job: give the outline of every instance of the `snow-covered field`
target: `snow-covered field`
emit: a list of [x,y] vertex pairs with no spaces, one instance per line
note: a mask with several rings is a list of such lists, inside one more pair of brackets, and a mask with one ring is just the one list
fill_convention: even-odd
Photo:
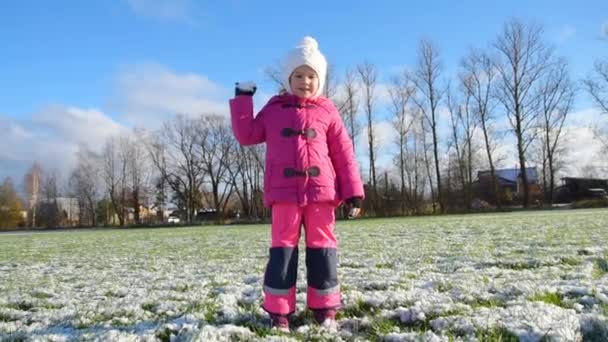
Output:
[[561,211],[351,221],[338,223],[337,229],[341,247],[339,273],[342,285],[344,307],[340,314],[338,331],[323,329],[314,324],[310,313],[304,310],[305,288],[304,256],[301,252],[298,286],[298,310],[292,319],[292,334],[281,334],[268,328],[268,319],[260,308],[262,276],[267,256],[269,226],[235,226],[164,229],[100,230],[15,234],[0,234],[0,340],[115,340],[152,341],[275,340],[500,341],[608,341],[608,210],[565,210]]

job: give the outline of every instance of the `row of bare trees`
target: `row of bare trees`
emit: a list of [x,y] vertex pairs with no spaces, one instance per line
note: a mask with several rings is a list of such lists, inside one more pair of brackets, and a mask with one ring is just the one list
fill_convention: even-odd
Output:
[[[417,214],[470,209],[474,199],[480,196],[475,186],[477,171],[488,170],[491,182],[488,200],[499,208],[509,200],[502,195],[495,175],[504,157],[498,149],[507,141],[514,141],[524,192],[521,202],[526,207],[531,203],[527,167],[539,165],[545,202],[552,203],[555,197],[556,177],[567,161],[567,143],[564,130],[566,120],[572,111],[578,84],[570,79],[567,62],[549,45],[544,42],[542,27],[514,19],[506,24],[495,40],[482,49],[472,49],[460,62],[456,76],[449,82],[439,49],[429,40],[419,42],[417,64],[393,75],[388,83],[381,83],[377,67],[368,61],[346,70],[342,79],[330,68],[324,94],[334,100],[353,140],[364,141],[368,150],[354,152],[369,157],[366,168],[367,215]],[[77,199],[78,225],[119,225],[163,222],[168,206],[176,210],[184,221],[195,222],[202,209],[211,210],[216,220],[238,211],[242,217],[267,218],[268,212],[262,204],[264,146],[242,148],[233,138],[228,117],[208,114],[197,117],[177,116],[166,122],[155,132],[134,131],[108,139],[100,153],[82,147],[78,153],[76,166],[70,176],[65,196]],[[56,174],[46,173],[36,163],[25,177],[30,226],[51,226],[63,222],[60,205],[55,204],[56,219],[49,218],[49,205],[41,206],[59,197]],[[608,114],[608,60],[596,62],[593,72],[581,83],[602,113]],[[388,113],[394,139],[388,150],[380,153],[379,126],[381,113]],[[388,154],[393,156],[394,167],[382,170],[377,168],[378,156]],[[266,74],[281,87],[277,69],[271,66]],[[606,131],[596,129],[598,138],[608,148]]]
[[[495,174],[496,168],[502,156],[496,150],[507,133],[515,142],[524,194],[521,200],[525,208],[530,204],[529,173],[525,171],[530,166],[541,165],[542,182],[546,202],[553,203],[556,184],[556,175],[563,166],[567,150],[564,135],[564,124],[573,107],[577,86],[569,77],[568,64],[542,38],[542,27],[514,19],[506,24],[495,40],[485,49],[473,49],[461,60],[456,84],[447,81],[439,49],[431,41],[423,40],[419,43],[417,64],[394,77],[388,87],[392,120],[397,138],[396,172],[400,190],[401,212],[407,212],[408,202],[413,210],[420,206],[421,195],[428,191],[434,211],[444,212],[457,202],[469,207],[472,201],[476,171],[490,169],[495,205],[501,207],[501,198]],[[359,133],[360,127],[353,124],[355,114],[361,112],[367,125],[370,208],[374,213],[383,214],[378,188],[376,164],[377,151],[375,126],[379,109],[377,105],[378,74],[376,68],[368,62],[346,72],[344,84],[336,100],[353,137]],[[606,84],[608,70],[605,63],[597,63],[596,68],[597,77],[584,82],[598,104],[605,112]],[[509,126],[507,130],[500,128],[502,118],[508,119]],[[451,133],[441,137],[441,129],[447,127]],[[455,190],[460,193],[456,202],[453,197]],[[447,157],[443,156],[442,150],[446,151]]]
[[[198,117],[188,117],[179,115],[163,124],[161,129],[155,132],[137,130],[108,139],[100,152],[96,153],[82,146],[77,153],[76,164],[60,196],[57,178],[53,172],[44,172],[38,164],[33,165],[24,180],[29,203],[30,227],[51,227],[63,225],[77,225],[81,226],[143,224],[164,222],[169,206],[183,221],[192,222],[198,221],[197,214],[203,209],[213,213],[211,219],[220,220],[229,212],[238,211],[245,217],[261,218],[267,214],[262,204],[263,148],[245,149],[239,146],[233,137],[229,122],[226,117],[215,115],[202,115]],[[55,213],[53,220],[42,220],[41,208],[47,208],[49,201],[54,202]],[[65,202],[66,198],[75,199],[77,208],[66,208]],[[77,218],[67,218],[67,209],[78,213]]]

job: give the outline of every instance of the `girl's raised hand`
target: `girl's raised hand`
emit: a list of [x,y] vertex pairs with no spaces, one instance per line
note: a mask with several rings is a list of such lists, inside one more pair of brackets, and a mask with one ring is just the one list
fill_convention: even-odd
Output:
[[243,95],[252,96],[253,96],[257,89],[257,87],[255,83],[250,81],[248,82],[236,82],[235,87],[235,96]]

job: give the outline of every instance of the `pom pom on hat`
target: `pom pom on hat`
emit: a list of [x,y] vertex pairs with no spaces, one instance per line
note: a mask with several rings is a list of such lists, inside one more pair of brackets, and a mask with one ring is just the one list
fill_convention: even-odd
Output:
[[298,46],[300,46],[304,48],[310,48],[308,49],[318,50],[318,45],[317,41],[313,38],[309,36],[307,36],[303,38],[301,42]]
[[300,66],[305,65],[309,66],[316,72],[319,79],[319,86],[315,95],[315,97],[320,95],[323,91],[327,69],[327,63],[325,58],[319,49],[317,41],[313,38],[309,36],[305,36],[298,45],[287,54],[283,66],[283,81],[286,88],[290,91],[289,79],[294,70]]

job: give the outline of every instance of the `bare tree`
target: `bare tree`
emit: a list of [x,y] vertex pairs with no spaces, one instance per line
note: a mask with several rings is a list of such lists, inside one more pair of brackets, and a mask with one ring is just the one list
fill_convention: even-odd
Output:
[[21,209],[21,202],[18,195],[11,178],[7,176],[0,185],[0,230],[7,228],[15,228],[22,223]]
[[573,105],[575,94],[574,86],[569,77],[568,66],[566,60],[560,59],[550,67],[540,86],[540,96],[542,103],[542,115],[540,115],[540,128],[542,132],[543,154],[543,177],[549,176],[549,181],[543,180],[545,195],[549,199],[549,203],[553,205],[555,184],[555,176],[558,169],[558,162],[564,150],[563,146],[563,136],[562,132],[565,121]]
[[53,227],[59,227],[61,222],[60,212],[58,203],[58,199],[60,195],[58,184],[58,175],[56,171],[47,172],[42,179],[40,192],[41,200],[39,203],[39,217],[40,225],[48,228]]
[[[354,141],[358,135],[360,130],[360,126],[357,120],[357,114],[359,106],[357,95],[357,76],[354,70],[351,69],[346,71],[345,78],[343,84],[343,97],[336,102],[340,113],[343,120],[352,140]],[[355,145],[353,142],[353,149],[355,152]]]
[[238,145],[231,151],[230,164],[227,170],[230,176],[230,181],[239,200],[243,215],[247,217],[251,217],[253,213],[253,199],[251,195],[253,194],[252,183],[252,171],[250,153],[249,148]]
[[110,200],[114,212],[118,218],[120,226],[124,226],[126,213],[126,196],[127,160],[128,156],[124,152],[125,148],[129,143],[121,137],[112,137],[107,140],[102,153],[100,163],[101,161],[102,179],[106,188],[106,193]]
[[427,170],[425,162],[425,141],[424,135],[427,134],[423,131],[421,115],[419,111],[413,111],[412,119],[411,134],[408,135],[408,141],[405,146],[406,160],[405,168],[407,177],[407,186],[410,208],[419,214],[422,209],[426,183],[424,175]]
[[538,132],[536,125],[538,116],[541,111],[541,98],[538,93],[540,83],[545,72],[553,57],[553,51],[542,42],[542,27],[532,24],[526,24],[518,20],[514,19],[505,24],[503,31],[498,37],[494,45],[498,53],[498,57],[494,64],[498,72],[497,96],[505,110],[517,141],[517,148],[520,170],[524,191],[523,206],[527,208],[529,204],[529,188],[528,175],[526,171],[526,152],[529,146],[535,139]]
[[377,198],[378,200],[376,169],[375,163],[376,159],[376,151],[374,125],[374,108],[376,100],[377,72],[376,68],[372,63],[366,62],[356,67],[362,84],[363,98],[363,106],[366,117],[368,133],[369,163],[369,179],[372,184],[372,195],[371,197],[372,211],[377,215],[378,205]]
[[97,226],[96,213],[96,206],[98,198],[98,184],[99,172],[97,166],[99,163],[99,156],[83,147],[81,147],[77,153],[77,163],[76,167],[72,172],[69,180],[72,194],[76,197],[79,210],[79,226],[87,225]]
[[326,72],[326,77],[322,94],[326,97],[336,102],[337,98],[336,99],[338,87],[339,82],[336,76],[336,67],[332,64],[328,64]]
[[414,101],[422,112],[423,116],[426,120],[432,136],[432,143],[435,173],[437,185],[438,200],[440,207],[440,211],[444,213],[444,206],[442,194],[439,153],[438,148],[439,144],[438,137],[438,113],[437,108],[446,90],[440,86],[439,81],[442,71],[442,64],[439,58],[439,53],[437,48],[428,40],[421,40],[419,45],[418,56],[418,64],[414,73],[413,81],[420,96],[414,98]]
[[[456,99],[450,86],[448,86],[447,95],[447,105],[450,116],[451,137],[448,141],[448,152],[452,147],[454,150],[453,158],[449,158],[449,166],[455,158],[456,176],[459,182],[459,188],[461,193],[461,197],[469,210],[471,201],[470,190],[470,186],[472,182],[472,136],[474,132],[474,128],[471,124],[471,117],[469,108],[470,96],[466,93],[463,100]],[[447,167],[450,174],[446,179],[451,183],[451,179],[452,167]],[[448,202],[448,205],[457,204]],[[451,185],[446,188],[451,189]],[[461,201],[456,202],[461,203]]]
[[187,118],[179,114],[173,121],[165,122],[149,146],[151,158],[161,177],[166,180],[167,185],[173,191],[179,209],[183,211],[185,218],[188,222],[193,222],[196,214],[196,209],[200,207],[200,198],[199,194],[203,181],[204,167],[200,158],[199,144],[200,138],[197,134],[201,131],[200,127],[200,120]]
[[432,205],[433,209],[433,213],[436,213],[436,201],[435,190],[433,180],[434,177],[431,158],[429,155],[429,150],[433,149],[433,144],[428,142],[429,129],[427,125],[427,120],[421,112],[418,116],[421,129],[420,130],[420,143],[422,146],[422,159],[424,163],[424,169],[425,169],[429,185],[430,192]]
[[597,60],[594,65],[593,74],[588,76],[584,81],[584,84],[587,91],[591,96],[596,104],[604,114],[608,114],[608,59],[604,60]]
[[149,185],[151,174],[150,160],[146,150],[146,142],[145,133],[140,130],[134,130],[127,139],[128,143],[125,147],[126,148],[125,155],[126,155],[127,169],[129,181],[128,188],[130,193],[129,198],[134,211],[134,220],[136,224],[141,224],[141,208],[145,203],[147,208],[146,200],[149,190]]
[[477,117],[477,108],[472,94],[468,91],[467,87],[460,84],[460,96],[453,94],[451,89],[448,85],[447,100],[451,120],[452,138],[449,144],[455,147],[457,168],[463,198],[467,209],[471,208],[473,185],[473,171],[477,167],[479,147],[475,140],[476,133],[479,127],[479,121]]
[[39,198],[40,200],[41,183],[43,175],[43,171],[40,165],[36,161],[29,170],[25,176],[24,182],[25,186],[25,191],[27,195],[29,203],[29,208],[31,212],[31,227],[37,227],[37,209]]
[[490,57],[486,54],[474,51],[471,51],[467,57],[461,63],[462,71],[460,75],[460,81],[461,85],[471,98],[471,109],[476,117],[483,134],[485,150],[490,170],[491,183],[497,207],[501,209],[500,193],[496,176],[494,152],[495,148],[495,133],[492,128],[494,120],[493,110],[495,106],[495,98],[493,95],[497,73],[492,61]]
[[399,169],[401,204],[401,214],[405,215],[407,202],[410,202],[406,188],[406,176],[407,152],[408,134],[414,121],[410,113],[409,102],[414,93],[414,89],[410,82],[409,76],[405,71],[402,74],[393,78],[389,89],[389,93],[391,100],[391,110],[393,117],[392,123],[393,127],[397,133],[396,144],[398,149],[397,164]]
[[196,150],[200,153],[198,157],[201,161],[202,169],[206,179],[211,186],[210,201],[218,215],[218,219],[222,219],[224,213],[229,200],[234,190],[234,182],[230,182],[230,167],[232,152],[236,147],[236,142],[231,131],[231,129],[225,117],[217,115],[209,115],[201,117],[202,123],[200,126],[199,138],[198,143],[200,147]]
[[[608,114],[608,59],[603,60],[597,60],[594,65],[593,73],[586,78],[583,82],[586,89],[593,99],[596,106],[600,109],[603,114]],[[594,130],[596,137],[602,145],[605,151],[608,151],[608,128],[596,126]]]
[[283,80],[281,68],[281,63],[277,61],[274,65],[266,67],[264,70],[264,74],[268,80],[270,80],[276,87],[277,93],[281,93],[287,91],[289,88],[289,84],[285,85]]

